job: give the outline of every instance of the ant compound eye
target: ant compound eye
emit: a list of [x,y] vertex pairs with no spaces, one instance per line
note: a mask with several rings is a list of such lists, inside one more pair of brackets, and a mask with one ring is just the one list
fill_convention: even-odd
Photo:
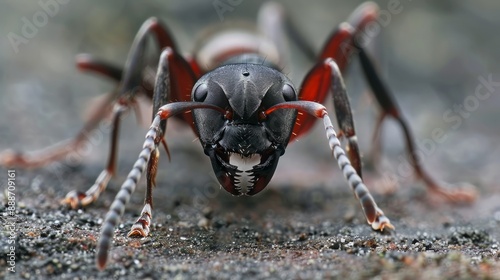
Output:
[[193,96],[193,100],[197,102],[203,102],[206,98],[208,94],[208,88],[206,84],[199,84],[194,91]]
[[296,100],[296,95],[294,90],[291,85],[287,84],[285,84],[282,91],[285,101],[292,101]]

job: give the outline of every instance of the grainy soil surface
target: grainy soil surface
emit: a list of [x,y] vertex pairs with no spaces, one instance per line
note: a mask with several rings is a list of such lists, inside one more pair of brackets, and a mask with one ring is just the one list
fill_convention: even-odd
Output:
[[[468,182],[476,187],[478,198],[473,204],[457,205],[446,203],[426,192],[425,186],[406,171],[404,143],[398,126],[390,121],[384,126],[381,159],[374,162],[370,156],[371,140],[377,109],[363,81],[356,60],[347,76],[365,168],[364,177],[376,200],[397,229],[382,233],[372,231],[330,154],[320,125],[309,135],[290,145],[282,159],[275,176],[265,191],[254,197],[232,197],[217,185],[208,160],[192,132],[175,121],[169,124],[167,135],[171,156],[170,162],[163,151],[155,192],[152,231],[148,238],[136,239],[125,236],[142,209],[144,179],[133,196],[117,229],[106,270],[98,271],[95,265],[95,250],[103,217],[140,150],[146,128],[137,124],[132,115],[125,119],[121,133],[119,167],[107,190],[93,205],[81,210],[70,210],[60,205],[60,201],[71,189],[87,190],[106,163],[109,133],[104,127],[88,137],[92,143],[70,160],[31,170],[15,168],[15,233],[9,225],[7,168],[0,168],[2,230],[0,234],[0,278],[13,279],[500,279],[500,163],[498,114],[500,106],[499,36],[498,2],[492,1],[461,1],[401,1],[401,12],[393,13],[370,45],[381,71],[413,129],[427,169],[436,179],[451,182]],[[70,137],[81,128],[88,102],[113,88],[109,81],[74,71],[74,55],[82,52],[91,53],[122,66],[130,44],[141,23],[152,15],[164,19],[186,53],[193,48],[194,35],[210,23],[237,19],[254,20],[261,1],[241,1],[219,16],[213,1],[95,1],[59,3],[58,8],[16,52],[8,38],[10,32],[22,35],[24,20],[33,21],[33,16],[43,8],[36,2],[3,1],[0,6],[0,149],[36,150]],[[315,49],[319,49],[330,31],[358,5],[358,1],[284,1],[283,5]],[[312,65],[295,48],[291,48],[291,64],[284,69],[297,84]],[[9,272],[10,239],[15,236],[15,273]],[[480,85],[487,89],[487,97],[479,98],[476,91]],[[383,10],[388,10],[389,1],[377,1]],[[436,130],[440,130],[446,137],[435,137]],[[485,87],[484,80],[494,82]]]
[[[139,212],[140,203],[133,203],[118,228],[108,267],[103,273],[95,268],[94,254],[102,218],[111,197],[107,195],[95,206],[86,210],[72,211],[56,205],[63,192],[48,193],[31,191],[24,192],[16,213],[17,240],[16,255],[16,271],[14,275],[3,270],[2,274],[13,279],[42,279],[54,277],[68,279],[118,278],[123,279],[161,278],[191,279],[195,278],[234,279],[263,278],[286,279],[320,279],[325,278],[360,279],[376,277],[416,279],[459,279],[498,278],[499,268],[498,219],[464,219],[449,207],[430,207],[422,199],[405,197],[379,198],[381,205],[393,220],[397,230],[389,234],[374,232],[365,224],[349,192],[332,190],[322,185],[308,190],[286,187],[276,190],[271,188],[259,197],[249,199],[233,198],[221,193],[201,210],[194,207],[193,196],[174,195],[157,198],[152,235],[141,239],[125,238],[126,234]],[[69,181],[85,182],[80,171],[65,175]],[[51,181],[43,175],[37,175],[45,187]],[[19,188],[31,178],[19,176]],[[3,237],[2,254],[8,254]],[[415,207],[408,204],[420,204]]]

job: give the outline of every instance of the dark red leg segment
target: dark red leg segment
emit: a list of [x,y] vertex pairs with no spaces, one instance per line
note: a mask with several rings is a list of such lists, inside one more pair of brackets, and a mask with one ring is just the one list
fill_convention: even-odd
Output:
[[92,55],[86,54],[79,54],[76,58],[76,62],[77,68],[83,71],[95,72],[101,75],[109,78],[117,82],[121,81],[123,72],[122,68],[110,64],[106,62],[93,57]]
[[[307,96],[316,93],[321,96],[326,96],[330,91],[333,95],[335,111],[340,130],[340,134],[347,139],[346,150],[351,162],[360,176],[362,175],[360,154],[356,137],[351,109],[344,82],[339,69],[334,61],[330,57],[314,67],[308,74],[305,79],[301,88],[300,99],[303,100],[302,96]],[[304,115],[299,113],[292,138],[302,134],[309,129],[314,123],[315,119],[308,115]]]
[[358,51],[362,67],[365,77],[369,84],[377,100],[383,111],[381,118],[374,133],[378,136],[380,127],[384,117],[390,116],[397,120],[404,134],[409,158],[417,176],[422,179],[430,191],[438,194],[443,197],[448,201],[461,203],[465,202],[469,203],[475,200],[477,194],[475,190],[471,189],[449,189],[439,184],[427,173],[418,157],[418,151],[414,141],[414,136],[407,122],[403,117],[399,108],[392,95],[379,76],[370,58],[359,44],[355,44]]
[[[298,99],[323,103],[329,93],[333,94],[333,98],[336,115],[340,130],[339,134],[347,139],[346,150],[353,165],[361,177],[362,172],[360,154],[355,131],[351,108],[343,80],[341,74],[348,66],[355,50],[353,44],[355,38],[368,24],[376,19],[378,12],[378,6],[373,3],[369,2],[362,5],[355,10],[349,18],[349,23],[343,23],[331,34],[319,56],[319,62],[308,74],[304,80],[300,94]],[[304,134],[312,128],[316,119],[308,115],[299,115],[291,139],[292,140]],[[336,63],[329,63],[333,59]]]
[[118,104],[116,104],[114,110],[112,120],[112,134],[110,146],[110,153],[108,157],[108,162],[106,167],[97,178],[94,184],[85,193],[74,190],[68,193],[62,203],[67,205],[74,209],[77,209],[88,205],[97,200],[99,196],[106,188],[109,181],[116,171],[116,164],[118,144],[119,129],[119,125],[122,114],[127,110],[127,108]]
[[[101,173],[92,187],[84,193],[73,191],[68,194],[63,202],[74,208],[85,206],[95,201],[98,197],[106,188],[109,181],[115,172],[117,153],[119,124],[121,114],[126,111],[135,104],[136,100],[137,89],[144,88],[144,79],[142,71],[145,66],[142,62],[147,40],[149,35],[154,35],[160,49],[166,47],[172,52],[172,48],[165,44],[171,44],[174,49],[171,37],[165,27],[157,20],[153,18],[143,24],[135,38],[128,56],[124,70],[118,68],[106,63],[86,55],[77,57],[77,66],[82,69],[96,72],[113,79],[120,79],[119,85],[115,102],[115,110],[113,122],[110,152],[107,167]],[[166,96],[161,96],[169,100],[170,93]],[[155,108],[159,108],[165,102]]]
[[[97,73],[119,82],[117,89],[102,98],[92,111],[90,118],[75,138],[67,141],[62,142],[41,151],[26,154],[16,153],[12,151],[5,151],[0,156],[0,164],[7,166],[19,166],[25,168],[33,168],[42,166],[54,161],[61,160],[87,142],[87,135],[95,129],[104,118],[108,116],[114,107],[110,153],[107,167],[101,173],[92,187],[86,192],[71,191],[62,202],[76,208],[87,205],[96,200],[101,192],[105,189],[114,172],[116,163],[116,151],[118,143],[118,132],[121,115],[131,107],[135,108],[137,93],[141,92],[152,99],[152,89],[145,84],[153,84],[143,76],[143,71],[146,66],[143,62],[143,56],[148,38],[151,34],[156,39],[159,50],[168,47],[170,53],[169,57],[170,79],[178,81],[169,85],[170,94],[167,99],[176,101],[189,100],[190,91],[195,80],[194,75],[189,65],[181,56],[176,53],[176,47],[166,27],[155,18],[151,18],[143,24],[135,38],[123,70],[115,66],[88,55],[78,55],[77,60],[77,67],[82,70]],[[156,109],[166,103],[153,100]],[[190,115],[185,114],[182,119],[191,124]],[[162,100],[166,97],[161,95]]]

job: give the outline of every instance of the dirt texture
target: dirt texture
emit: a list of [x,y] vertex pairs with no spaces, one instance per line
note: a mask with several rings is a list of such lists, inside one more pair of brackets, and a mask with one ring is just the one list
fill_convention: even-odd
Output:
[[[191,130],[176,122],[169,123],[167,138],[172,160],[162,153],[154,200],[152,232],[147,238],[127,238],[126,234],[140,213],[145,189],[143,179],[133,196],[117,229],[106,270],[99,272],[95,265],[95,249],[104,215],[140,150],[147,128],[137,124],[132,114],[125,119],[121,133],[119,167],[107,190],[93,205],[81,210],[70,210],[60,205],[61,199],[71,190],[87,190],[106,163],[110,130],[103,127],[88,136],[91,144],[68,160],[33,170],[0,168],[2,230],[0,234],[0,278],[4,279],[500,279],[500,233],[499,146],[500,70],[500,40],[498,36],[500,4],[495,1],[400,1],[401,12],[391,14],[370,44],[370,51],[413,129],[426,167],[437,179],[451,183],[466,182],[475,186],[479,196],[474,203],[463,205],[450,204],[430,195],[407,169],[405,147],[399,127],[389,120],[384,126],[382,152],[379,161],[373,161],[370,153],[373,128],[378,112],[355,61],[346,75],[365,167],[365,179],[377,202],[396,227],[394,231],[382,233],[371,230],[329,151],[322,127],[318,126],[308,135],[289,145],[269,186],[256,197],[232,197],[216,183],[209,162]],[[215,4],[225,1],[92,1],[60,1],[57,12],[47,15],[47,21],[15,48],[7,35],[13,32],[23,37],[23,26],[43,9],[38,2],[3,1],[0,6],[0,152],[8,148],[33,151],[71,137],[82,127],[89,102],[114,86],[100,77],[80,73],[74,69],[74,56],[84,51],[123,66],[129,46],[141,23],[151,16],[157,16],[167,23],[182,49],[188,52],[193,48],[195,35],[211,23],[229,22],[236,19],[254,20],[262,1],[236,1],[221,15]],[[313,47],[319,49],[327,36],[361,1],[282,1],[286,10]],[[303,76],[312,65],[296,48],[290,47],[291,62],[284,69],[298,87]],[[11,231],[8,186],[8,169],[15,172],[15,231]],[[9,271],[9,257],[11,236],[15,241],[15,274]],[[385,12],[392,1],[376,1]]]

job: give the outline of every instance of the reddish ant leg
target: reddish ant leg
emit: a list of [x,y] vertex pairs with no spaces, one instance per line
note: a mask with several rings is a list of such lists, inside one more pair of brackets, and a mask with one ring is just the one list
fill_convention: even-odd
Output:
[[[112,109],[112,105],[116,97],[116,90],[107,94],[98,102],[94,104],[95,108],[89,116],[88,120],[83,127],[73,139],[69,139],[55,144],[42,150],[26,153],[15,152],[11,150],[6,150],[0,154],[0,165],[9,167],[34,168],[39,168],[55,161],[61,160],[82,146],[87,143],[87,137],[92,131],[96,129],[100,122],[107,117]],[[82,70],[95,72],[111,78],[118,81],[121,71],[114,66],[98,60],[94,59],[87,55],[82,55],[77,57],[77,67]]]
[[156,37],[160,48],[169,43],[173,44],[168,33],[158,20],[152,18],[143,24],[135,38],[133,43],[123,71],[116,67],[112,67],[89,56],[84,55],[77,58],[78,65],[81,69],[94,71],[115,79],[120,78],[121,80],[115,102],[115,107],[113,115],[111,144],[109,157],[107,167],[103,170],[89,190],[84,193],[76,191],[69,192],[63,202],[73,208],[77,208],[88,205],[96,200],[99,196],[106,188],[116,169],[116,163],[118,140],[120,118],[122,114],[135,104],[136,90],[143,84],[142,67],[141,62],[148,36],[152,34]]
[[73,208],[77,208],[92,203],[106,187],[115,170],[117,139],[119,120],[120,115],[135,103],[135,89],[143,84],[141,63],[147,36],[152,33],[155,35],[160,49],[168,46],[175,47],[168,31],[157,19],[153,18],[143,24],[135,39],[124,71],[116,67],[87,55],[77,56],[77,66],[82,70],[96,72],[117,81],[121,80],[118,89],[108,94],[96,105],[90,118],[75,138],[61,142],[42,150],[24,154],[8,150],[0,154],[0,164],[4,166],[18,166],[24,168],[37,168],[62,159],[86,143],[88,134],[97,128],[101,121],[107,117],[115,104],[113,116],[113,131],[116,135],[111,138],[111,149],[107,168],[101,172],[94,185],[86,193],[71,191],[62,202]]
[[459,188],[451,189],[440,184],[427,173],[418,157],[418,151],[414,141],[414,137],[409,125],[402,115],[400,110],[392,95],[379,76],[372,61],[368,55],[360,44],[354,44],[358,51],[364,75],[370,86],[378,102],[382,108],[383,112],[374,131],[374,135],[378,135],[383,119],[388,116],[392,117],[399,123],[404,134],[407,149],[410,161],[418,178],[422,179],[430,191],[446,199],[447,201],[457,203],[471,203],[476,199],[477,195],[475,187]]

